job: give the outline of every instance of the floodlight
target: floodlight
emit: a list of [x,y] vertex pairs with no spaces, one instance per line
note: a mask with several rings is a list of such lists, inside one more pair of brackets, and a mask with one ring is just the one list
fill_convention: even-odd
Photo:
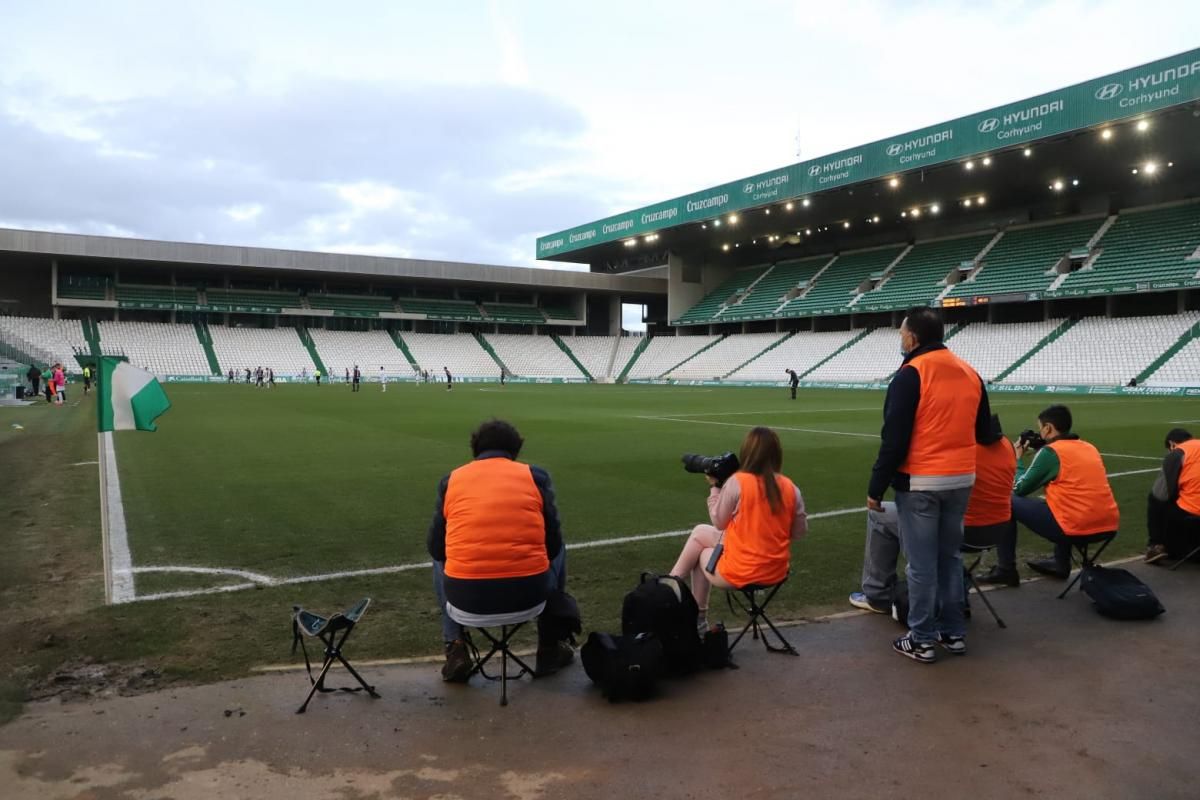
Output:
[[990,166],[991,164],[991,159],[990,157],[987,157],[983,158],[982,162],[984,166]]
[[1064,187],[1064,183],[1060,180],[1056,180],[1052,185],[1051,183],[1051,188],[1056,191],[1061,191]]
[[973,161],[967,161],[964,166],[968,170],[973,170],[975,165]]
[[971,198],[966,198],[968,199],[963,200],[963,205],[966,207],[970,207],[972,203]]
[[632,247],[636,246],[636,239],[629,239],[624,241],[624,245],[627,247]]
[[730,248],[728,243],[722,245],[722,249],[727,252]]
[[1031,148],[1025,148],[1023,152],[1024,157],[1029,157],[1033,154]]
[[765,215],[770,215],[771,212],[769,208],[765,209]]
[[721,220],[719,219],[714,219],[712,223],[714,227],[719,227],[721,224]]
[[785,205],[786,210],[790,211],[793,210],[794,206],[793,202],[789,202]]
[[802,200],[802,205],[805,207],[809,207],[810,203],[810,201],[807,197]]
[[978,205],[983,206],[986,202],[986,197],[984,196],[979,196],[976,201]]
[[1139,132],[1145,132],[1149,127],[1149,120],[1143,119],[1138,121],[1136,128]]
[[1145,174],[1153,174],[1157,171],[1158,165],[1154,162],[1147,162],[1142,169]]
[[849,229],[850,227],[850,223],[851,222],[847,221],[843,223],[844,230],[845,229]]
[[938,214],[940,210],[939,204],[933,204],[930,208],[930,212],[933,214]]
[[909,212],[911,217],[916,218],[920,216],[920,209],[915,207]]
[[889,186],[892,188],[897,188],[899,185],[899,179],[894,177],[889,180]]
[[1101,131],[1101,138],[1105,140],[1110,140],[1113,134],[1111,128],[1106,128]]
[[728,220],[730,224],[736,224],[739,218],[737,214],[729,214]]

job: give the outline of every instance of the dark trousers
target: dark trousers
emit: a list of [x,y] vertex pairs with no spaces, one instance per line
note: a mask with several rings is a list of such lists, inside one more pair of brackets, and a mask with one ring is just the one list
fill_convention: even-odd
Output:
[[797,387],[792,385],[791,390],[791,399],[796,399],[797,391]]
[[[1012,499],[1013,517],[1031,531],[1054,544],[1054,557],[1059,566],[1069,569],[1071,556],[1070,538],[1063,531],[1046,502],[1039,500],[1014,495]],[[1014,525],[1007,534],[1001,538],[997,550],[999,565],[1003,568],[1016,567],[1016,549],[1017,531]]]
[[1150,545],[1160,544],[1165,546],[1171,557],[1178,558],[1184,557],[1200,544],[1200,518],[1183,510],[1174,502],[1158,500],[1152,494],[1148,496],[1147,513],[1148,540]]

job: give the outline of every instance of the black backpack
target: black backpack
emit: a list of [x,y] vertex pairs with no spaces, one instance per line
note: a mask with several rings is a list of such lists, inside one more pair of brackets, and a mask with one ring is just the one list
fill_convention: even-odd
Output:
[[666,671],[676,675],[690,674],[702,666],[703,658],[701,639],[697,629],[698,607],[687,585],[677,577],[642,573],[639,585],[625,596],[622,611],[622,633],[627,637],[642,633],[652,633],[661,642]]
[[1136,620],[1151,619],[1166,611],[1149,587],[1126,569],[1091,566],[1084,569],[1082,577],[1082,589],[1092,600],[1098,612],[1107,617],[1123,620]]
[[633,636],[616,636],[611,634],[592,632],[581,649],[581,658],[586,675],[601,689],[604,696],[611,702],[623,700],[643,700],[655,694],[657,681],[662,672],[663,652],[662,644],[650,633]]

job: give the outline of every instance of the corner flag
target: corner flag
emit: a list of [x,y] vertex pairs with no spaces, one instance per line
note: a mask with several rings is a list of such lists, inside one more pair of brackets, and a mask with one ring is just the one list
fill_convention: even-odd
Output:
[[162,387],[153,375],[114,357],[101,357],[98,370],[98,431],[131,430],[155,431],[157,427],[154,422],[156,418],[169,409],[171,404]]

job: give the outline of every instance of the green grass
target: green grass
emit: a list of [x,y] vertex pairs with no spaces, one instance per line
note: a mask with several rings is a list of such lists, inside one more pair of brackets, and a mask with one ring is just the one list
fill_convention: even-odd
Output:
[[[805,392],[793,403],[784,390],[634,386],[525,385],[495,386],[461,385],[451,393],[435,386],[393,385],[385,395],[372,385],[355,395],[340,386],[282,386],[274,390],[199,385],[168,387],[173,404],[156,434],[122,433],[115,435],[134,566],[194,566],[246,570],[279,578],[427,561],[424,540],[439,477],[469,458],[469,431],[491,415],[512,420],[527,440],[522,459],[551,470],[568,543],[685,529],[706,519],[704,480],[681,470],[680,453],[736,451],[747,427],[760,423],[778,427],[785,449],[785,472],[802,488],[810,513],[861,507],[877,444],[882,394],[873,392]],[[431,654],[439,650],[437,617],[426,569],[104,607],[96,467],[67,465],[95,459],[94,413],[88,404],[56,410],[44,404],[22,409],[0,408],[0,473],[9,477],[0,496],[2,605],[0,675],[0,716],[13,713],[14,698],[62,664],[82,659],[159,667],[170,680],[200,681],[240,675],[256,665],[289,661],[289,610],[293,603],[331,612],[369,594],[376,602],[352,645],[358,658]],[[859,578],[865,517],[853,514],[814,520],[809,537],[794,546],[793,579],[775,602],[779,619],[840,609]],[[671,538],[578,550],[568,555],[569,586],[581,601],[586,629],[616,630],[621,598],[643,569],[667,571],[682,540]],[[1158,458],[1163,434],[1172,421],[1200,417],[1190,399],[1071,398],[1079,432],[1106,452]],[[1118,558],[1144,546],[1144,498],[1153,474],[1114,478],[1113,485],[1125,516],[1121,535],[1106,554]],[[217,587],[240,579],[151,573],[136,576],[139,595]],[[997,395],[992,397],[1010,435],[1030,425],[1047,396]],[[1108,457],[1109,472],[1155,468],[1156,461]],[[1024,533],[1021,547],[1027,555],[1047,549]]]

